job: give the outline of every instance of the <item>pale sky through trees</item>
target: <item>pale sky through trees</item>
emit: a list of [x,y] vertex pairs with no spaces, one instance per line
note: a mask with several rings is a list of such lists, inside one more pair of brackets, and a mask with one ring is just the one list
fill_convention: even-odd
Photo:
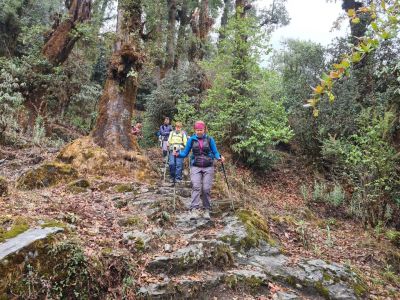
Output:
[[[332,29],[333,24],[335,21],[343,12],[341,8],[341,1],[327,3],[326,0],[288,0],[286,6],[291,19],[290,24],[273,32],[271,42],[274,49],[280,48],[281,41],[287,38],[294,38],[304,40],[310,40],[326,46],[330,43],[333,38],[345,35],[348,27],[347,20],[341,22],[341,30]],[[263,6],[268,7],[272,2],[272,0],[260,0],[256,2],[258,6],[263,7]]]

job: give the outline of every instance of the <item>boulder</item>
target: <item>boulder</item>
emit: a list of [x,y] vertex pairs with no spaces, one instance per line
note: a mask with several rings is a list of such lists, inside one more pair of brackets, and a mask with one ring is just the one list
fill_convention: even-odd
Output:
[[130,231],[123,233],[123,239],[126,244],[134,245],[134,248],[138,251],[143,251],[148,248],[148,245],[151,240],[151,236],[150,235],[140,231],[136,230],[132,231]]
[[87,192],[89,187],[90,187],[90,183],[85,179],[78,179],[68,184],[66,190],[72,193],[76,194],[84,192]]
[[48,162],[35,169],[30,170],[22,175],[20,177],[17,181],[17,188],[27,190],[40,188],[52,186],[61,183],[69,182],[76,179],[78,177],[78,173],[71,165],[57,162]]

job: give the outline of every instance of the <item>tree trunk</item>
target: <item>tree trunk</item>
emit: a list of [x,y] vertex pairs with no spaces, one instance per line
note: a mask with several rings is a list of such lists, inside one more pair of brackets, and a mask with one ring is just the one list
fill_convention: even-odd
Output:
[[167,0],[168,12],[167,38],[166,45],[166,56],[162,67],[160,71],[160,79],[163,79],[168,71],[172,68],[174,63],[175,49],[176,22],[176,18],[177,10],[176,0]]
[[90,18],[91,6],[91,0],[71,0],[67,8],[69,9],[68,16],[65,20],[60,23],[51,34],[42,51],[42,52],[51,63],[55,65],[62,64],[67,59],[69,54],[72,50],[76,41],[80,38],[80,34],[76,30],[77,25],[86,21]]
[[230,13],[232,9],[231,2],[231,0],[224,0],[224,6],[223,13],[221,19],[221,27],[220,27],[218,43],[220,43],[225,37],[225,35],[223,31],[228,22],[228,18]]
[[94,140],[99,146],[115,151],[122,150],[138,150],[138,146],[131,133],[131,120],[138,87],[138,75],[143,63],[144,56],[140,47],[141,21],[141,0],[128,0],[130,1],[119,2],[117,29],[117,34],[118,38],[114,48],[114,52],[111,59],[104,90],[100,100],[98,111],[98,118],[94,129],[92,133]]
[[189,50],[188,57],[190,62],[193,62],[204,59],[205,49],[205,44],[207,40],[210,31],[213,24],[213,19],[209,15],[209,7],[208,0],[201,0],[200,9],[196,8],[193,13],[190,22],[191,27],[192,31],[194,37]]
[[187,49],[187,25],[188,27],[190,21],[190,17],[188,14],[188,0],[183,0],[181,6],[181,8],[178,12],[179,22],[179,26],[176,50],[173,69],[177,70],[181,62],[183,57],[185,56]]
[[[355,100],[364,107],[368,107],[374,105],[373,103],[366,101],[366,99],[370,99],[369,95],[373,92],[374,88],[373,83],[373,74],[372,61],[374,57],[370,55],[366,55],[362,60],[353,66],[354,76],[357,81],[357,85],[358,95]],[[371,16],[369,12],[357,12],[357,16],[361,19],[359,23],[353,23],[350,19],[350,23],[351,37],[350,41],[356,48],[362,40],[361,38],[366,34],[368,27],[372,20]],[[360,8],[364,6],[362,2],[351,0],[343,0],[342,9],[346,11],[346,14],[350,9],[354,9],[356,11]]]

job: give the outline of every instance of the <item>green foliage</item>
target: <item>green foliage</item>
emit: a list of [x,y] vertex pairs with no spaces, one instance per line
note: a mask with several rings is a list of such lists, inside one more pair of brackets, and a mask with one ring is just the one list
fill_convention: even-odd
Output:
[[229,146],[232,151],[245,163],[255,168],[265,169],[271,166],[274,158],[272,147],[281,142],[288,142],[292,136],[292,132],[288,126],[286,113],[278,96],[280,89],[279,77],[275,73],[262,70],[259,65],[261,54],[265,52],[266,38],[265,33],[255,26],[256,19],[252,18],[236,18],[229,22],[224,31],[225,38],[220,42],[219,51],[215,58],[204,66],[212,76],[213,85],[201,106],[208,122],[211,134],[224,144]]
[[[307,101],[313,109],[314,116],[318,116],[319,112],[318,105],[324,96],[328,96],[330,102],[334,102],[334,97],[332,90],[334,84],[344,77],[349,76],[351,67],[358,64],[362,64],[362,62],[388,40],[398,36],[399,22],[400,2],[397,0],[392,1],[380,1],[381,5],[376,5],[373,1],[367,6],[361,6],[358,10],[352,9],[347,11],[349,18],[353,24],[357,24],[361,22],[361,32],[354,34],[357,38],[358,42],[352,48],[351,54],[342,55],[339,63],[334,64],[328,72],[322,75],[319,84],[313,90],[312,99]],[[369,31],[365,34],[365,27],[370,23]]]
[[333,187],[329,185],[324,182],[320,182],[314,181],[314,185],[312,193],[312,200],[315,202],[323,202],[329,205],[334,207],[338,207],[344,203],[346,197],[345,192],[341,186],[337,183],[334,184]]
[[316,202],[323,201],[326,194],[327,187],[325,183],[323,182],[319,182],[315,181],[314,184],[314,186],[312,194],[312,200]]
[[33,130],[33,136],[32,136],[34,144],[39,145],[43,143],[45,137],[45,133],[44,120],[41,116],[38,116],[35,121],[35,122]]
[[201,96],[201,91],[200,87],[202,79],[202,70],[193,65],[188,65],[178,70],[169,72],[163,80],[158,88],[152,91],[150,95],[146,97],[145,105],[146,109],[145,118],[143,126],[143,132],[144,138],[155,141],[155,132],[158,130],[164,119],[167,116],[175,120],[183,121],[183,130],[190,128],[196,115],[199,116],[198,108]]
[[190,100],[189,96],[185,96],[178,100],[177,106],[176,104],[177,113],[174,118],[175,121],[179,121],[183,124],[189,125],[194,124],[194,122],[198,119],[196,110],[194,106],[190,101]]
[[22,107],[23,99],[20,89],[24,87],[25,83],[20,81],[15,75],[17,71],[17,66],[11,62],[8,62],[4,60],[0,60],[0,111],[2,112],[0,115],[0,143],[4,141],[6,134],[15,134],[19,129],[18,123],[17,121],[18,113]]
[[345,193],[343,189],[340,185],[336,184],[335,184],[332,191],[330,191],[327,195],[326,199],[328,203],[335,207],[338,207],[343,204],[343,203],[345,199]]
[[350,211],[365,222],[374,225],[384,218],[387,208],[395,204],[393,200],[398,195],[399,175],[396,170],[399,158],[395,150],[390,144],[388,140],[389,133],[392,126],[393,114],[387,111],[384,115],[375,114],[370,108],[361,114],[358,120],[358,131],[348,138],[326,140],[323,146],[323,155],[329,160],[334,162],[334,168],[344,173],[350,182],[354,185],[355,191],[351,202]]
[[88,82],[81,85],[79,92],[71,97],[71,101],[68,107],[67,112],[65,118],[68,122],[85,133],[89,133],[93,126],[97,115],[97,104],[102,93],[102,89],[100,85],[96,83],[92,82]]

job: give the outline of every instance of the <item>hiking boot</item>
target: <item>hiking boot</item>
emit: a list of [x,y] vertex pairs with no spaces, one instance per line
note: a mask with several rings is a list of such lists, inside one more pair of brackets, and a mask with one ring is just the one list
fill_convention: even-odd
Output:
[[195,220],[199,218],[199,214],[197,209],[192,209],[191,211],[190,209],[189,217],[190,215],[190,220]]
[[207,220],[210,220],[211,219],[210,214],[210,210],[206,209],[203,211],[203,218]]

